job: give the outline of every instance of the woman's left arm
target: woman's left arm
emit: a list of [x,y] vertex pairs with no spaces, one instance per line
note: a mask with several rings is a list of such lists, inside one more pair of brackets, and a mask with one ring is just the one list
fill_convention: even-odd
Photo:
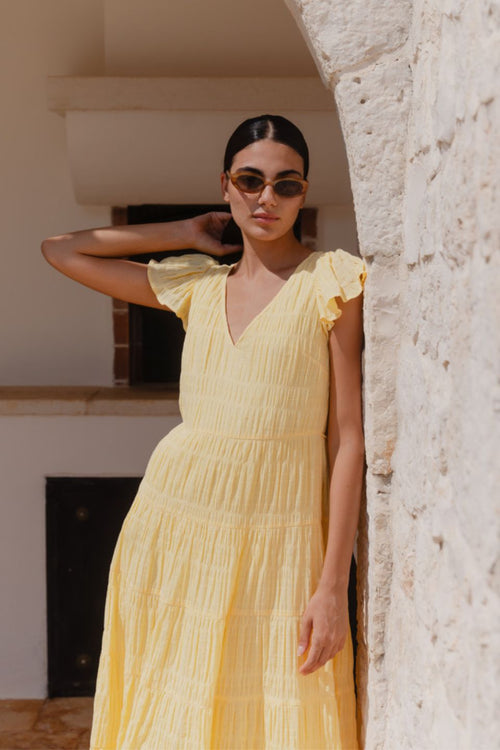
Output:
[[310,649],[306,659],[299,669],[302,674],[309,674],[324,664],[344,647],[349,626],[348,611],[348,589],[350,565],[358,522],[364,469],[364,445],[361,396],[361,352],[363,339],[362,304],[363,294],[342,305],[342,314],[329,332],[330,370],[330,397],[327,434],[330,475],[328,535],[323,567],[318,586],[303,614],[299,639],[299,656],[306,650],[310,640]]

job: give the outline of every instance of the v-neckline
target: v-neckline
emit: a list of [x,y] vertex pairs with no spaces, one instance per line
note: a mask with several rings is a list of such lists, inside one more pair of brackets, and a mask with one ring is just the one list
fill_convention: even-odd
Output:
[[226,266],[225,272],[222,276],[222,292],[221,297],[222,317],[226,336],[231,347],[236,349],[247,332],[255,323],[272,305],[292,279],[316,251],[312,251],[309,255],[300,262],[295,268],[273,297],[269,301],[248,323],[236,341],[233,340],[228,322],[227,311],[227,279],[231,270],[236,264],[236,262]]

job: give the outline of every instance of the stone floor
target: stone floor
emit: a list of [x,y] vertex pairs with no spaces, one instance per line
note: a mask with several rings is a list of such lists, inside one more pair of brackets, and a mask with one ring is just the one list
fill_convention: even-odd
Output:
[[0,700],[0,750],[88,750],[89,746],[93,699],[72,697],[41,700]]

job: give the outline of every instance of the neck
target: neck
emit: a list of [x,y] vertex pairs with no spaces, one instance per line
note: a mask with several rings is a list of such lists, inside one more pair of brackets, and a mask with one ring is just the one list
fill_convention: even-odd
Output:
[[250,276],[264,268],[272,272],[278,272],[299,264],[310,252],[299,242],[291,230],[286,235],[274,241],[260,241],[243,236],[243,254],[238,266]]

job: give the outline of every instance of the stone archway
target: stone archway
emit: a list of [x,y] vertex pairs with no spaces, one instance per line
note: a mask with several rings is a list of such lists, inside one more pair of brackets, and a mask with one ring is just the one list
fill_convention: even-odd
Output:
[[498,0],[469,3],[458,0],[285,0],[309,45],[326,88],[335,94],[346,144],[361,252],[369,268],[365,299],[365,431],[367,455],[367,490],[360,537],[360,653],[358,678],[361,739],[366,750],[492,748],[500,732],[498,701],[498,622],[500,618],[500,515],[498,506],[500,425],[499,410],[500,298],[498,294],[500,267],[498,210],[500,145],[499,137],[500,23]]
[[399,327],[399,267],[403,244],[403,202],[411,79],[406,45],[411,17],[411,4],[406,0],[368,1],[285,0],[309,47],[324,83],[335,96],[345,140],[356,213],[360,252],[368,266],[369,278],[365,294],[364,407],[367,466],[366,507],[362,513],[358,546],[359,654],[357,676],[360,734],[364,746],[371,749],[384,746],[388,688],[384,662],[386,619],[390,596],[392,561],[391,527],[389,510],[392,476],[391,459],[397,436],[396,385]]

